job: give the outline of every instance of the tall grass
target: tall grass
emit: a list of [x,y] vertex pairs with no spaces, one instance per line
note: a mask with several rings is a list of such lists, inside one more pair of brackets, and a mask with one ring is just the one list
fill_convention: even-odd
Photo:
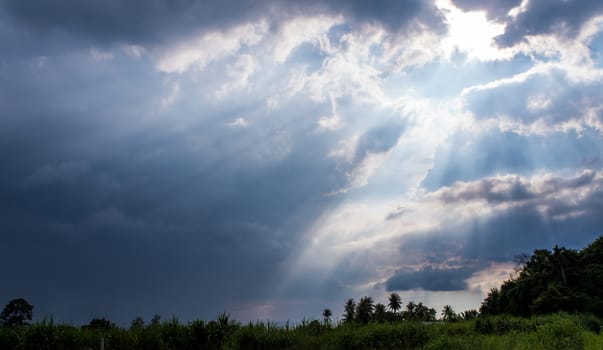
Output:
[[321,350],[342,349],[350,350],[361,349],[417,349],[426,350],[449,349],[587,349],[603,349],[603,336],[600,332],[601,320],[591,315],[577,315],[557,314],[548,316],[533,317],[528,319],[505,316],[481,317],[475,320],[446,323],[440,322],[426,324],[417,322],[373,323],[366,325],[340,325],[333,327],[317,321],[306,321],[296,326],[281,326],[267,322],[256,322],[242,325],[233,321],[226,315],[222,315],[215,321],[195,321],[184,324],[174,318],[160,324],[125,329],[114,327],[103,329],[80,328],[56,323],[51,320],[43,320],[27,327],[13,328],[0,328],[0,350],[72,350],[99,349],[101,336],[105,339],[105,349],[152,350],[177,350],[222,349],[226,350],[315,349]]

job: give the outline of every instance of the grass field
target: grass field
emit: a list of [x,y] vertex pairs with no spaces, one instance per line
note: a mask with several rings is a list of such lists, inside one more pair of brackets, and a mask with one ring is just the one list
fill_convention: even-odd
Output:
[[349,350],[360,349],[480,349],[603,349],[603,336],[600,332],[602,322],[593,316],[558,314],[528,318],[518,318],[506,316],[484,317],[469,321],[424,323],[412,322],[384,323],[371,323],[367,325],[346,325],[330,326],[317,321],[306,321],[294,326],[280,326],[270,323],[259,322],[242,325],[223,316],[216,321],[199,321],[183,324],[174,319],[163,323],[126,329],[115,327],[103,329],[82,328],[54,323],[48,320],[38,322],[26,327],[16,328],[0,328],[0,349],[30,350],[67,350],[100,349],[101,336],[104,340],[106,350],[126,349],[130,350],[143,349],[171,350],[188,349],[343,349]]

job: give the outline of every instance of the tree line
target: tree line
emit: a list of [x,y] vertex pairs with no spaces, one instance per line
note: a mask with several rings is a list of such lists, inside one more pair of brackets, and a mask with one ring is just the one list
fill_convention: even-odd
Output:
[[603,317],[603,235],[581,250],[568,249],[556,246],[551,251],[544,249],[535,250],[531,256],[520,256],[517,276],[506,281],[500,287],[491,290],[481,305],[480,310],[481,314],[490,315],[506,314],[525,317],[533,315],[549,314],[561,311],[572,313],[591,313],[599,317]]
[[[391,293],[388,298],[388,304],[375,303],[372,297],[368,296],[363,297],[357,302],[352,298],[348,299],[344,305],[343,324],[358,324],[363,325],[372,322],[382,323],[387,322],[412,321],[425,322],[433,322],[437,320],[437,313],[435,309],[427,306],[420,302],[409,301],[404,308],[401,298],[398,293]],[[441,312],[441,319],[444,321],[454,321],[462,319],[466,320],[475,318],[478,314],[477,310],[468,310],[457,314],[451,305],[445,305]],[[323,323],[330,325],[332,313],[330,309],[323,310]]]

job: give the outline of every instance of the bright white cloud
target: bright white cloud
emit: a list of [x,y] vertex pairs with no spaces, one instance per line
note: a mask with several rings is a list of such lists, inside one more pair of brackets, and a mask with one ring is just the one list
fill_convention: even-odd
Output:
[[502,50],[496,47],[494,40],[495,37],[504,33],[505,24],[495,23],[487,19],[486,13],[478,11],[474,12],[464,12],[455,7],[450,0],[442,0],[437,2],[437,5],[444,14],[448,25],[448,33],[443,44],[446,52],[450,55],[457,49],[462,52],[466,53],[470,59],[476,59],[484,61],[506,59],[511,58],[515,53],[511,50]]
[[336,98],[347,96],[372,103],[380,103],[383,99],[383,92],[380,85],[380,75],[381,71],[371,66],[360,63],[357,56],[339,52],[325,59],[321,70],[309,74],[303,71],[297,74],[292,75],[289,81],[290,90],[288,94],[293,95],[298,92],[305,92],[314,102],[323,102],[332,95]]
[[550,106],[552,102],[550,98],[545,95],[539,94],[541,95],[529,96],[526,102],[526,107],[529,111],[534,112],[541,110],[546,109]]
[[232,121],[227,124],[228,126],[233,127],[243,128],[249,126],[250,123],[249,122],[247,119],[239,117]]
[[319,130],[336,130],[342,126],[342,121],[340,116],[337,110],[337,103],[335,97],[331,95],[331,115],[321,117],[318,121],[318,126]]
[[317,16],[315,17],[297,17],[280,24],[278,31],[274,38],[271,38],[272,43],[271,47],[274,59],[278,63],[284,63],[289,57],[294,49],[305,43],[309,43],[320,49],[322,52],[329,53],[332,51],[330,39],[327,34],[332,27],[343,22],[343,18],[340,16],[335,17],[327,16]]
[[494,288],[500,288],[501,284],[511,276],[513,276],[517,267],[516,263],[510,262],[505,263],[492,263],[484,269],[476,273],[467,280],[467,283],[470,290],[478,290],[484,297]]
[[216,98],[223,98],[232,93],[238,90],[244,89],[248,85],[250,77],[255,69],[254,61],[252,56],[244,54],[239,56],[234,64],[227,66],[227,75],[231,80],[220,87],[215,93]]
[[207,65],[211,63],[225,58],[234,54],[243,46],[252,46],[256,44],[261,40],[268,30],[267,22],[261,21],[260,22],[241,25],[224,32],[211,32],[202,34],[200,37],[177,44],[162,51],[159,56],[157,67],[160,71],[168,73],[182,73],[193,67],[200,71],[204,70]]
[[515,7],[510,9],[508,13],[509,16],[515,19],[516,18],[522,13],[523,13],[527,10],[529,3],[530,0],[522,0],[520,4],[519,5]]

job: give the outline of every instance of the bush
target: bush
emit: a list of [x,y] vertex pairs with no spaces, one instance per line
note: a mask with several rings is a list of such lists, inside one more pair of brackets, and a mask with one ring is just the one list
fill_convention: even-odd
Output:
[[425,346],[424,350],[448,350],[452,349],[459,350],[468,348],[469,346],[467,338],[454,337],[446,336],[439,336],[431,341]]
[[599,334],[603,325],[603,322],[597,317],[592,314],[588,313],[590,314],[581,314],[579,320],[581,325],[584,329],[588,330],[597,334]]
[[534,331],[536,327],[535,323],[529,319],[514,317],[507,315],[499,315],[495,316],[481,316],[476,319],[475,324],[475,330],[481,334],[489,334],[502,335],[513,331],[522,332]]
[[294,344],[295,337],[293,333],[286,330],[268,326],[264,324],[260,323],[255,325],[251,324],[245,327],[238,328],[227,342],[225,348],[228,349],[255,350],[286,349],[290,347]]
[[10,328],[0,327],[0,349],[16,349],[20,342],[20,338],[21,328]]
[[539,341],[545,349],[584,349],[584,341],[581,334],[582,329],[578,323],[566,316],[556,315],[550,321],[537,327],[537,334]]
[[371,324],[361,327],[342,327],[344,331],[335,335],[334,343],[336,349],[414,349],[422,347],[429,339],[428,327],[420,323],[412,322],[405,322],[396,324]]

